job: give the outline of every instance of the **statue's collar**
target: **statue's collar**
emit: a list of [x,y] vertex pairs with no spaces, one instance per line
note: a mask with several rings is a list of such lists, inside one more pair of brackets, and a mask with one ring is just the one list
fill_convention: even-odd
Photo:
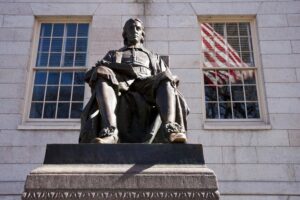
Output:
[[137,49],[144,50],[143,44],[139,43],[135,45],[133,45],[127,46],[127,45],[123,48],[127,49],[134,49],[132,48]]
[[132,49],[133,48],[138,49],[148,54],[148,56],[151,52],[145,48],[142,44],[136,44],[138,45],[129,46],[125,46],[118,50],[119,51],[124,51],[128,49]]

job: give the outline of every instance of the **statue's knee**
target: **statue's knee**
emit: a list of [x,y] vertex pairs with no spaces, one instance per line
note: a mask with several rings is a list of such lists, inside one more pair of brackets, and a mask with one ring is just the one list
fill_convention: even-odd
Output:
[[161,86],[166,89],[169,90],[169,91],[174,89],[174,88],[170,80],[164,80],[163,82],[162,80]]
[[97,78],[96,85],[98,85],[106,87],[113,87],[112,81],[106,78],[100,76]]
[[159,85],[160,86],[168,87],[172,87],[171,82],[171,81],[167,79],[162,81],[161,81]]
[[99,76],[97,78],[97,82],[108,82],[108,80],[103,77]]

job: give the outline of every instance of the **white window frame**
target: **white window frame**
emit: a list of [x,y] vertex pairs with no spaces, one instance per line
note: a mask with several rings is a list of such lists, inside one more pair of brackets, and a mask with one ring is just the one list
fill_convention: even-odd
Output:
[[269,122],[269,118],[267,113],[266,98],[263,77],[262,65],[260,56],[259,43],[257,32],[257,26],[255,16],[198,16],[198,22],[200,28],[201,23],[220,23],[241,22],[245,22],[250,23],[251,36],[253,48],[254,63],[255,67],[252,68],[256,70],[256,80],[258,100],[259,105],[260,117],[259,119],[206,119],[206,111],[204,83],[204,78],[203,71],[208,68],[204,68],[204,57],[202,45],[202,37],[200,33],[200,36],[201,62],[200,66],[201,70],[201,96],[202,100],[201,104],[203,112],[203,128],[208,129],[223,130],[221,129],[230,130],[248,130],[255,129],[253,130],[262,129],[271,129],[271,126]]
[[[35,66],[36,64],[37,54],[40,36],[40,29],[42,23],[89,23],[89,31],[87,49],[86,66],[82,67],[70,68],[63,69],[60,67],[51,67],[51,70],[71,71],[75,71],[74,69],[84,72],[88,70],[89,62],[89,55],[91,31],[91,22],[92,17],[88,16],[80,17],[81,16],[72,17],[36,17],[33,31],[32,41],[31,52],[29,61],[28,74],[26,82],[26,94],[23,106],[22,120],[20,125],[18,125],[18,129],[29,130],[80,130],[80,119],[45,119],[39,119],[29,118],[34,82],[34,73],[37,69],[41,69]],[[87,84],[85,84],[84,97],[84,106],[87,102],[88,99],[87,96],[91,95]],[[47,70],[47,68],[44,69]]]

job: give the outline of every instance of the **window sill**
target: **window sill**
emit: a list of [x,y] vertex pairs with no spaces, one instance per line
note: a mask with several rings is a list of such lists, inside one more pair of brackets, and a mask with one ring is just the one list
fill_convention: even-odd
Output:
[[17,129],[20,130],[74,130],[79,131],[80,129],[80,122],[63,122],[59,121],[61,122],[27,122],[20,125],[18,125]]
[[206,130],[269,130],[272,128],[270,124],[267,124],[263,122],[205,122],[203,128]]

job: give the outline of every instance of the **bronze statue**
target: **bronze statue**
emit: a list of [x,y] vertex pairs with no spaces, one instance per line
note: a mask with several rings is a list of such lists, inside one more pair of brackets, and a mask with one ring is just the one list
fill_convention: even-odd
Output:
[[92,95],[81,116],[81,131],[79,141],[81,143],[93,143],[144,142],[151,143],[157,135],[157,133],[161,133],[161,137],[160,142],[182,143],[186,143],[186,127],[187,129],[186,117],[189,111],[184,99],[177,89],[178,81],[171,73],[169,69],[160,56],[153,53],[143,47],[145,33],[142,21],[138,19],[129,19],[125,24],[123,29],[124,47],[118,50],[109,51],[101,61],[98,61],[94,67],[86,73],[86,81],[91,87]]

